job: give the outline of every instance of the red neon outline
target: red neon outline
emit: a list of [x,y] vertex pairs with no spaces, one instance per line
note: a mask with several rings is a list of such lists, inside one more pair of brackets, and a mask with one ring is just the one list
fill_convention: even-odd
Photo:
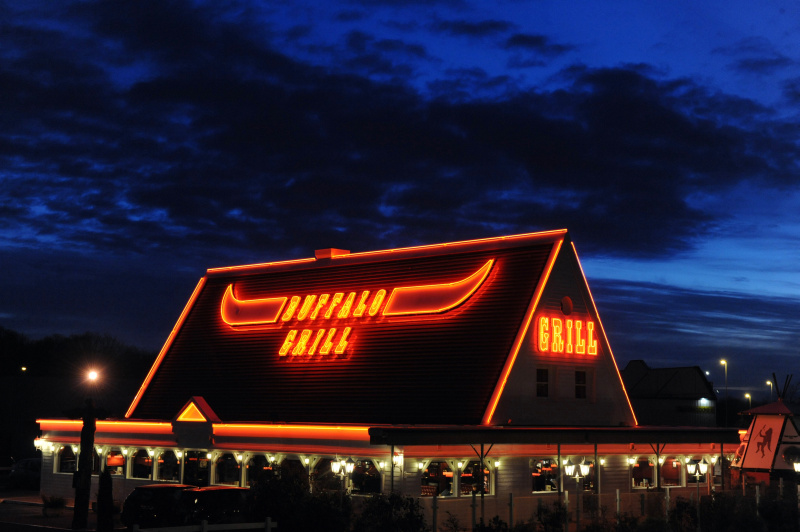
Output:
[[206,276],[199,280],[189,300],[183,310],[164,345],[161,350],[143,383],[139,389],[124,417],[129,419],[142,397],[144,392],[149,385],[167,352],[171,346],[179,330],[182,326],[196,300],[199,296],[206,282]]
[[[161,422],[121,421],[108,421],[98,420],[96,423],[96,429],[98,433],[127,433],[150,434],[172,434],[172,424]],[[82,427],[82,420],[46,419],[37,419],[36,421],[40,426],[42,431],[76,432],[80,432]]]
[[[430,251],[447,248],[460,248],[503,241],[510,242],[518,240],[535,239],[541,239],[558,235],[564,235],[568,232],[565,228],[556,230],[527,233],[497,237],[493,237],[427,245],[353,253],[346,255],[330,257],[334,260],[344,260],[348,261],[365,257],[372,257],[376,255],[395,255],[416,252]],[[312,258],[292,260],[213,268],[207,269],[207,274],[216,275],[235,271],[289,266],[307,263],[313,263],[318,259]]]
[[316,425],[284,425],[278,424],[274,425],[254,424],[212,424],[214,436],[273,438],[297,438],[342,440],[355,441],[369,441],[369,426],[338,426]]
[[237,299],[233,292],[233,284],[230,284],[227,288],[223,297],[221,305],[221,316],[224,322],[232,326],[249,325],[267,323],[276,323],[287,301],[287,297],[276,297],[260,299],[244,300]]
[[522,327],[519,331],[503,369],[499,380],[491,397],[488,408],[484,414],[481,424],[486,426],[490,424],[495,411],[525,336],[532,320],[545,286],[553,268],[557,257],[563,243],[563,238],[555,242],[543,274],[540,279],[533,297],[525,316]]
[[582,276],[584,281],[584,285],[588,293],[594,312],[593,316],[597,319],[597,323],[602,333],[602,337],[604,340],[603,346],[608,348],[608,353],[610,357],[618,376],[619,382],[623,390],[624,395],[628,403],[634,421],[634,425],[638,427],[638,422],[633,408],[615,359],[609,343],[590,289],[583,269],[573,242],[572,244],[572,248]]
[[[598,355],[598,340],[596,332],[592,332],[591,337],[595,347],[595,353],[590,352],[591,343],[589,341],[590,335],[589,330],[594,330],[594,323],[590,316],[585,319],[576,319],[572,316],[568,317],[551,312],[542,312],[535,315],[534,336],[534,348],[536,352],[545,355],[572,355],[578,357],[592,357]],[[548,326],[552,328],[548,330],[548,338],[544,349],[542,348],[541,319],[547,320]],[[556,340],[551,336],[554,334],[556,321],[561,325],[560,333],[561,346],[559,350],[552,343]],[[586,330],[579,332],[572,329],[580,329],[576,324],[586,325]]]
[[438,284],[401,287],[395,288],[392,292],[382,314],[388,316],[415,314],[422,314],[443,313],[457,306],[470,297],[481,285],[488,275],[494,263],[494,259],[490,259],[479,269],[468,277],[455,282]]
[[197,406],[193,401],[177,416],[176,421],[191,422],[206,422],[208,421],[205,416],[204,417]]

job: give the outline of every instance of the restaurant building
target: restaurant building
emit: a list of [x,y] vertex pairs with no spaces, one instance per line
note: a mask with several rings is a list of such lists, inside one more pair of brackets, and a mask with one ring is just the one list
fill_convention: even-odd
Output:
[[[354,495],[394,491],[421,498],[429,509],[432,497],[452,512],[465,512],[477,493],[484,514],[507,516],[511,496],[521,517],[542,501],[569,500],[568,493],[629,494],[664,487],[725,485],[723,461],[736,451],[740,439],[735,429],[638,425],[587,282],[566,229],[468,241],[359,253],[335,249],[318,250],[312,258],[208,270],[197,286],[123,419],[97,421],[95,440],[95,469],[108,468],[114,475],[115,498],[121,499],[136,485],[155,481],[248,486],[264,472],[293,472],[346,489]],[[70,496],[82,421],[41,418],[38,445],[43,455],[42,493]],[[684,464],[704,462],[711,467],[703,478],[688,476]]]

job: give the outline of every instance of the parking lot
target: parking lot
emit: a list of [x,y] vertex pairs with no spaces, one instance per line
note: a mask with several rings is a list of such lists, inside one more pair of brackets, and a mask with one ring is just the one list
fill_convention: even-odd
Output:
[[[38,491],[19,489],[0,489],[0,528],[5,532],[31,532],[44,529],[55,530],[72,530],[73,501],[68,499],[66,503],[67,507],[57,516],[44,515],[42,502]],[[90,511],[86,530],[96,530],[96,514]],[[114,529],[122,529],[126,528],[119,522],[119,515],[114,515]]]

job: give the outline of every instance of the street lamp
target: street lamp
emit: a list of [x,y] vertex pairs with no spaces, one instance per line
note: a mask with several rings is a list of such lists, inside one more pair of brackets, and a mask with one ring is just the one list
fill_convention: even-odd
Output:
[[748,405],[749,410],[751,407],[752,409],[752,399],[750,394],[749,393],[745,393],[745,396],[748,400],[749,407]]
[[769,402],[773,401],[772,400],[772,398],[773,384],[771,380],[767,380],[766,383],[770,387]]
[[700,477],[706,475],[708,468],[708,464],[704,459],[701,461],[697,461],[687,460],[686,467],[687,467],[687,471],[691,476],[695,476],[695,478],[697,489],[697,495],[698,513],[699,511],[699,481]]
[[725,427],[729,426],[728,425],[728,379],[727,375],[728,371],[728,362],[723,358],[720,362],[725,368],[724,372],[725,376]]

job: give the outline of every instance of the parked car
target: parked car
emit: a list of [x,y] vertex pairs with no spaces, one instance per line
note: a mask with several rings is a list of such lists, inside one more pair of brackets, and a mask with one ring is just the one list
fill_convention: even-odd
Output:
[[184,490],[181,494],[179,503],[182,525],[195,525],[205,521],[209,524],[224,524],[248,522],[250,517],[251,500],[249,488],[245,488],[230,486],[211,486]]
[[8,480],[8,485],[13,488],[34,489],[39,489],[41,474],[41,458],[29,458],[18,460],[12,464]]
[[122,523],[129,528],[136,524],[141,528],[147,528],[173,526],[182,524],[182,517],[178,510],[181,495],[184,490],[198,488],[194,485],[163,483],[165,484],[149,484],[136,487],[124,501],[121,517]]
[[13,458],[9,456],[0,456],[0,488],[8,487],[11,468],[14,462]]

